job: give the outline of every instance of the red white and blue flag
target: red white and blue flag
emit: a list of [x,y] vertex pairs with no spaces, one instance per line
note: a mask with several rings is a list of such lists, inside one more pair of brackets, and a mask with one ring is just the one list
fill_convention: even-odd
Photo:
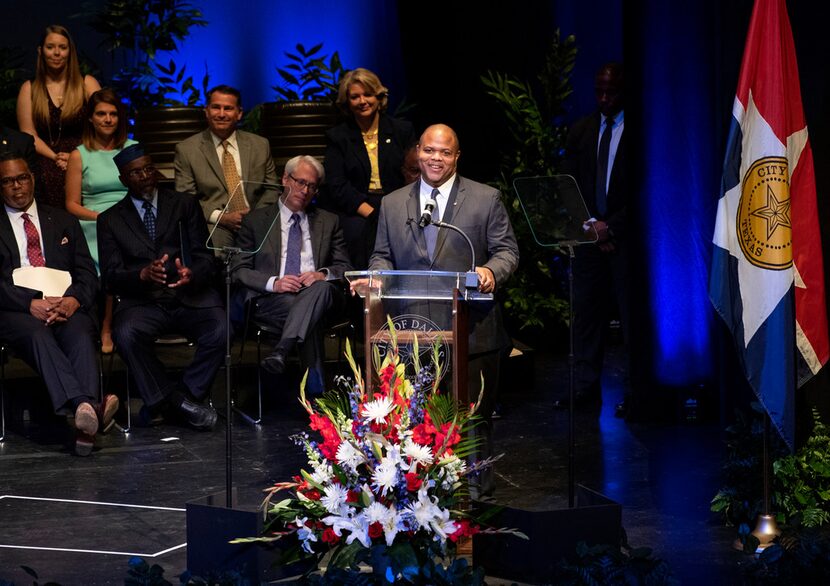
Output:
[[713,263],[710,278],[710,299],[732,332],[746,377],[784,440],[792,447],[794,442],[794,407],[796,386],[815,374],[830,358],[826,313],[822,252],[818,220],[813,158],[802,106],[795,51],[785,0],[756,0],[747,36],[727,146],[714,235]]

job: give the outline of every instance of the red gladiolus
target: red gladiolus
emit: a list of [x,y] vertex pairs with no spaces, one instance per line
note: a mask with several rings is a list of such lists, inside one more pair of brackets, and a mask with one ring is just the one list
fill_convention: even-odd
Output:
[[406,473],[405,475],[407,487],[407,490],[414,492],[419,490],[423,483],[423,480],[415,473]]
[[382,526],[379,522],[375,522],[370,524],[368,528],[368,533],[369,537],[373,539],[381,537],[383,534],[383,530]]
[[471,537],[479,532],[480,530],[479,526],[473,524],[467,519],[456,521],[457,528],[455,532],[448,535],[449,539],[456,543],[461,537]]
[[331,545],[335,545],[340,541],[340,537],[336,535],[334,531],[331,527],[327,527],[327,528],[323,530],[321,537],[322,542]]
[[433,440],[433,436],[427,430],[426,424],[421,423],[423,424],[419,424],[413,428],[412,440],[416,443],[423,446],[428,446],[432,444]]

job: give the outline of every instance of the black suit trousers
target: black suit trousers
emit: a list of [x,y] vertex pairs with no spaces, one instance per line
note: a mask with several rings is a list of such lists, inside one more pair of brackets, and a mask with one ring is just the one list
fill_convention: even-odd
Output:
[[156,355],[155,340],[166,334],[179,334],[196,343],[196,351],[192,361],[184,370],[181,382],[185,391],[190,393],[195,399],[201,400],[208,395],[215,376],[225,357],[226,329],[225,314],[221,307],[198,308],[185,306],[177,302],[166,304],[151,304],[129,307],[115,312],[113,328],[113,337],[117,350],[128,366],[144,403],[152,407],[162,403],[177,383],[170,379],[163,364]]
[[99,391],[97,352],[95,341],[98,335],[95,323],[89,315],[81,311],[77,312],[65,322],[47,326],[31,314],[9,311],[0,311],[0,335],[23,360],[39,373],[46,386],[56,413],[73,413],[69,401],[78,398],[83,398],[91,402],[97,402]]
[[331,281],[318,281],[297,293],[277,293],[260,297],[256,301],[255,318],[275,329],[281,329],[281,337],[275,348],[287,353],[298,344],[304,368],[310,369],[307,384],[311,392],[322,391],[322,375],[323,349],[322,330],[326,314],[341,301],[338,285]]
[[625,342],[628,342],[629,317],[628,288],[628,262],[626,246],[619,244],[616,251],[609,253],[604,252],[594,245],[584,245],[576,248],[573,264],[574,288],[574,323],[575,391],[598,398],[601,391],[600,383],[607,327],[616,307],[619,315]]

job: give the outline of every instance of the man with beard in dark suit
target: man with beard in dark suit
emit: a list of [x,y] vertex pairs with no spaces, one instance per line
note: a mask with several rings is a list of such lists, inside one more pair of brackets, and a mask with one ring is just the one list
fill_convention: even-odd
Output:
[[618,63],[608,63],[601,67],[594,78],[598,111],[574,123],[568,135],[563,171],[576,179],[599,238],[596,244],[577,247],[573,264],[574,286],[574,319],[575,395],[577,404],[598,409],[602,401],[600,382],[606,333],[615,303],[618,309],[624,336],[627,343],[629,323],[627,291],[628,268],[626,222],[627,195],[625,182],[624,89],[623,66]]
[[[8,343],[20,357],[34,368],[43,379],[56,413],[73,414],[77,432],[75,450],[78,455],[89,455],[92,451],[95,434],[109,426],[118,407],[118,399],[113,395],[106,395],[102,406],[98,404],[99,384],[96,344],[97,330],[91,315],[98,286],[96,271],[78,220],[64,211],[34,202],[34,178],[25,160],[17,153],[0,154],[0,185],[5,211],[0,216],[0,338]],[[44,267],[68,272],[72,281],[61,296],[45,296],[42,291],[14,283],[13,270],[27,267]]]
[[[419,181],[385,196],[382,201],[375,249],[368,267],[372,270],[408,270],[469,271],[471,263],[469,246],[460,234],[432,226],[420,229],[417,221],[429,198],[437,202],[433,215],[437,219],[455,225],[466,233],[473,245],[480,292],[492,293],[505,282],[518,265],[520,252],[499,190],[457,175],[457,164],[460,153],[459,141],[454,131],[446,125],[438,124],[426,129],[420,138],[417,148],[421,176]],[[491,419],[499,377],[500,358],[512,344],[503,325],[499,304],[494,302],[471,303],[469,309],[469,395],[472,402],[481,390],[480,372],[484,375],[484,394],[479,411],[484,421],[476,429],[484,443],[478,457],[487,457],[492,454]],[[493,490],[493,479],[488,470],[481,478],[481,485],[472,487],[475,496],[489,496]]]
[[299,345],[304,366],[309,369],[307,388],[310,393],[318,394],[323,392],[322,349],[322,320],[328,312],[342,302],[341,283],[343,273],[351,268],[345,240],[336,215],[309,205],[316,194],[325,176],[323,166],[312,156],[297,156],[287,161],[283,177],[284,193],[274,205],[251,212],[243,220],[236,243],[244,250],[253,250],[266,239],[257,255],[241,254],[235,266],[234,280],[244,286],[241,290],[243,301],[254,300],[254,316],[281,330],[281,337],[273,352],[263,360],[262,367],[272,373],[280,373],[284,370],[286,355]]
[[[122,150],[114,159],[119,171],[121,181],[129,190],[125,198],[100,215],[97,224],[101,274],[106,290],[119,298],[114,312],[113,337],[116,348],[129,367],[146,407],[145,418],[154,421],[157,415],[178,415],[195,429],[212,429],[217,417],[215,410],[204,403],[225,354],[226,327],[221,297],[212,287],[214,272],[214,256],[206,246],[208,235],[207,226],[197,200],[192,196],[158,188],[158,173],[139,143]],[[154,352],[155,339],[169,333],[182,334],[194,342],[197,348],[193,360],[183,373],[181,381],[172,381]]]

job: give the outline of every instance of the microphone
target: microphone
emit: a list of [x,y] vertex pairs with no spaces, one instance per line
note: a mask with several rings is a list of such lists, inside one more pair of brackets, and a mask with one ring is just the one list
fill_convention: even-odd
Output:
[[418,223],[419,228],[423,228],[428,225],[432,222],[432,214],[438,202],[431,198],[426,202],[424,210]]

